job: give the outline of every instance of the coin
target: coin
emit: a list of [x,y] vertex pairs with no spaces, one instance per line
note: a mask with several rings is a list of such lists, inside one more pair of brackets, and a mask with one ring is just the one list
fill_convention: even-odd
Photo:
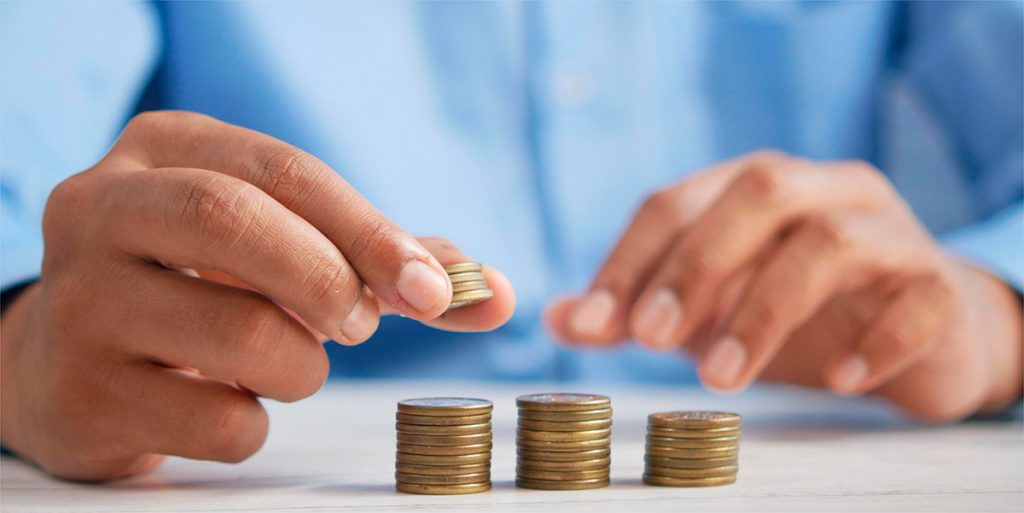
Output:
[[731,465],[698,469],[684,469],[646,465],[645,472],[650,475],[681,478],[698,478],[734,475],[738,472],[738,465]]
[[479,424],[491,421],[491,413],[486,413],[477,415],[457,416],[443,416],[421,415],[410,414],[399,412],[396,415],[396,420],[404,424],[408,424],[428,426],[449,426]]
[[646,447],[646,454],[653,456],[681,459],[701,459],[716,458],[735,457],[738,453],[738,446],[714,448],[692,449],[684,449],[653,446],[648,444]]
[[457,308],[486,301],[494,297],[494,291],[488,288],[455,293],[453,293],[451,302],[448,308]]
[[541,480],[522,478],[516,477],[516,486],[526,488],[548,490],[579,490],[606,487],[610,484],[610,480],[606,478],[573,481],[569,480]]
[[735,427],[727,428],[703,429],[680,429],[657,427],[651,427],[649,426],[646,433],[650,436],[673,438],[692,439],[719,438],[724,437],[739,436],[741,430]]
[[492,426],[490,422],[476,424],[454,425],[436,426],[408,424],[400,422],[396,422],[396,431],[405,433],[436,435],[453,435],[491,433]]
[[707,411],[674,411],[654,413],[648,416],[648,425],[660,427],[683,429],[698,429],[739,427],[742,423],[742,417],[736,413]]
[[693,469],[723,466],[736,465],[738,460],[735,456],[722,458],[690,459],[679,459],[662,457],[649,455],[645,455],[645,461],[648,465],[676,468]]
[[574,422],[594,420],[611,419],[613,409],[607,408],[602,409],[582,411],[539,411],[520,409],[518,415],[519,420],[551,421],[562,422]]
[[609,448],[611,439],[607,438],[593,440],[561,442],[541,441],[517,438],[517,445],[522,448],[537,450],[557,452],[572,452]]
[[465,435],[441,435],[437,436],[405,433],[403,432],[397,432],[397,438],[399,443],[408,444],[434,446],[447,446],[472,445],[491,442],[493,433],[489,432]]
[[477,262],[463,262],[461,263],[457,263],[445,265],[444,268],[446,274],[453,274],[476,271],[482,271],[483,265]]
[[401,473],[412,474],[436,476],[474,474],[482,472],[489,472],[491,467],[489,463],[484,463],[464,465],[424,465],[396,462],[396,471]]
[[425,475],[411,474],[400,472],[395,473],[396,480],[402,483],[432,485],[447,485],[470,484],[476,483],[489,482],[491,478],[491,474],[488,470],[487,472],[457,475]]
[[739,437],[737,436],[714,438],[694,439],[682,439],[662,437],[647,436],[646,441],[648,446],[668,447],[685,449],[727,447],[737,446],[739,442]]
[[475,281],[486,281],[484,275],[479,271],[468,271],[470,272],[454,273],[449,273],[449,278],[452,284],[454,284]]
[[565,422],[533,420],[520,418],[518,422],[518,427],[528,430],[549,431],[567,432],[572,431],[585,431],[611,428],[612,422],[611,418],[582,421],[567,421]]
[[645,473],[643,476],[643,483],[651,485],[677,487],[698,487],[717,486],[731,484],[736,481],[736,475],[698,478],[677,478],[651,475]]
[[491,442],[468,445],[441,445],[437,446],[425,445],[407,444],[399,442],[397,445],[397,451],[405,453],[414,454],[444,456],[449,456],[473,454],[484,452],[489,452],[492,448]]
[[528,460],[554,462],[564,462],[583,461],[607,458],[610,456],[610,448],[600,448],[588,450],[564,451],[555,452],[551,451],[538,450],[526,448],[520,445],[517,449],[517,453],[520,460]]
[[428,485],[396,482],[396,489],[401,492],[417,494],[442,495],[450,495],[480,493],[491,489],[491,482],[488,481],[480,483],[449,485]]
[[398,411],[403,413],[427,416],[462,416],[477,415],[491,412],[493,408],[493,402],[483,399],[446,397],[420,398],[403,400],[398,403]]
[[517,400],[517,406],[522,410],[545,411],[583,411],[601,409],[606,409],[610,407],[610,399],[606,396],[591,394],[565,393],[542,393],[519,396]]
[[486,281],[467,281],[466,282],[454,283],[452,289],[453,293],[458,293],[470,291],[475,290],[481,290],[490,288],[489,287]]
[[573,442],[603,439],[610,437],[611,433],[611,429],[609,428],[584,431],[538,431],[520,428],[517,431],[517,438],[523,440],[528,440],[550,442]]
[[517,476],[526,479],[549,480],[568,480],[572,481],[596,479],[608,479],[610,470],[608,467],[600,469],[570,470],[540,470],[519,466],[516,469]]
[[561,461],[533,460],[520,456],[517,461],[518,466],[525,469],[556,471],[603,469],[607,469],[611,461],[609,457],[576,461]]
[[491,452],[489,451],[457,455],[429,455],[400,452],[395,453],[397,462],[421,465],[446,466],[454,466],[476,464],[489,464],[491,460]]

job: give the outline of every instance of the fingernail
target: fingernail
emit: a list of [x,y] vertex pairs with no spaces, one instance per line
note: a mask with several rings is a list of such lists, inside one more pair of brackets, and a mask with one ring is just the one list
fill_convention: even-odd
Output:
[[357,345],[369,338],[376,326],[370,309],[366,307],[367,297],[361,297],[356,302],[349,314],[340,324],[339,332],[341,336],[341,340],[335,340],[343,345]]
[[638,314],[635,325],[636,337],[641,340],[661,348],[669,348],[674,346],[676,341],[674,335],[682,319],[682,307],[675,293],[669,289],[660,289],[654,293],[650,300]]
[[610,291],[601,289],[589,293],[577,306],[570,320],[570,325],[575,332],[585,335],[598,335],[605,332],[616,307],[616,299]]
[[867,360],[862,356],[858,354],[852,354],[842,359],[834,368],[831,381],[834,390],[839,393],[850,394],[867,378],[869,371],[869,366]]
[[418,260],[413,260],[406,264],[400,273],[397,283],[397,291],[403,300],[419,312],[429,311],[437,307],[446,300],[448,288],[447,279],[425,263]]
[[701,367],[701,374],[709,386],[726,389],[732,388],[747,359],[747,352],[744,345],[734,336],[729,335],[718,340],[709,351],[705,358]]

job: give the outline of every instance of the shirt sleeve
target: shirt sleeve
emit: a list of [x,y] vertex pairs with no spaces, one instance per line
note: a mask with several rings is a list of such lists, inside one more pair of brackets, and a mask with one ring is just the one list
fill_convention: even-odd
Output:
[[956,254],[986,267],[1020,290],[1024,279],[1024,212],[1022,200],[1024,193],[1024,2],[915,2],[908,5],[902,67],[910,85],[937,120],[946,135],[972,197],[973,216],[981,222],[939,237]]
[[3,92],[3,108],[0,114],[0,187],[0,287],[5,288],[24,279],[38,276],[43,250],[41,218],[49,193],[60,181],[91,166],[101,158],[136,105],[157,60],[160,45],[157,21],[153,6],[139,2],[63,3],[45,2],[0,2],[0,57],[3,63],[0,86]]

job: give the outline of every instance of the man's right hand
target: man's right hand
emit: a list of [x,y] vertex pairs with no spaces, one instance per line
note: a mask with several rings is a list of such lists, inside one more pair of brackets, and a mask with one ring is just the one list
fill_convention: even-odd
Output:
[[472,331],[492,330],[508,320],[514,307],[514,294],[507,280],[494,269],[484,269],[495,299],[445,314],[452,292],[442,264],[468,260],[456,247],[441,239],[415,239],[379,212],[336,173],[314,157],[269,136],[186,112],[153,112],[134,117],[110,153],[94,167],[63,182],[51,194],[44,217],[45,253],[41,278],[4,313],[2,328],[2,442],[6,447],[61,477],[90,480],[109,479],[151,470],[167,455],[233,462],[243,460],[262,446],[269,422],[257,396],[290,402],[316,393],[328,375],[328,361],[320,341],[329,338],[350,346],[365,341],[376,329],[381,314],[398,313],[445,330]]

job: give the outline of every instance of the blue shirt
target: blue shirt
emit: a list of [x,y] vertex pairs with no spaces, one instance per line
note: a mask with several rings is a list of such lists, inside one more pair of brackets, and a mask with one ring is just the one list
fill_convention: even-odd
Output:
[[520,306],[512,323],[493,334],[459,335],[435,332],[401,319],[386,322],[372,342],[355,349],[331,348],[336,373],[345,376],[428,376],[537,378],[684,379],[693,373],[683,360],[630,347],[615,352],[573,353],[552,345],[539,322],[542,304],[556,292],[583,289],[643,196],[715,161],[766,146],[817,159],[866,159],[885,171],[931,230],[952,248],[1019,286],[1024,275],[1022,193],[1024,179],[1022,3],[529,2],[231,3],[2,3],[2,285],[38,274],[41,252],[40,216],[49,190],[60,180],[97,162],[129,116],[142,107],[195,110],[278,137],[318,155],[410,233],[448,236],[473,257],[504,270],[517,288]]

